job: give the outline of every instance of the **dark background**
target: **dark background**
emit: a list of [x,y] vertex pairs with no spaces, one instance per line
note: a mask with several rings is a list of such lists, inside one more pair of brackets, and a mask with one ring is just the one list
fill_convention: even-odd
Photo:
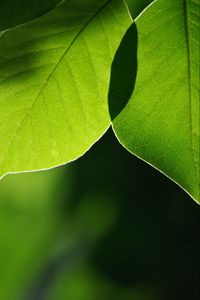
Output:
[[[110,129],[84,156],[69,165],[43,172],[7,176],[0,183],[0,299],[9,300],[166,300],[172,299],[189,300],[199,299],[200,248],[199,231],[199,206],[173,182],[150,166],[132,155],[121,146]],[[148,1],[134,1],[128,0],[134,17],[138,14]]]
[[166,300],[170,299],[191,300],[199,299],[199,206],[183,191],[174,183],[163,175],[125,150],[118,142],[110,129],[100,141],[96,143],[88,153],[75,162],[60,168],[43,172],[9,176],[3,179],[0,184],[1,199],[0,204],[1,239],[0,254],[0,289],[1,299],[13,299],[88,300],[104,299],[117,300]]

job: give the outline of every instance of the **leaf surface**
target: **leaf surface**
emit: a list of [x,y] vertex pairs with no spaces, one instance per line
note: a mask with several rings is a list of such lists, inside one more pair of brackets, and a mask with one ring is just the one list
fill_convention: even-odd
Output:
[[139,14],[139,13],[153,1],[151,0],[126,0],[126,2],[128,6],[132,16],[135,19]]
[[90,0],[86,1],[67,1],[48,14],[29,23],[7,32],[0,37],[0,170],[0,177],[7,173],[50,168],[73,160],[77,158],[90,148],[92,144],[98,140],[110,125],[107,96],[109,85],[110,69],[114,54],[126,30],[131,22],[128,12],[122,1]]
[[[151,164],[176,182],[199,203],[199,8],[199,0],[158,0],[149,7],[136,21],[137,39],[137,49],[123,46],[124,51],[121,57],[116,56],[114,64],[116,75],[118,65],[118,71],[124,79],[127,71],[122,68],[123,63],[118,62],[119,58],[128,57],[130,51],[137,52],[135,65],[131,67],[137,69],[131,82],[120,86],[120,77],[113,78],[110,95],[112,102],[118,103],[123,100],[123,107],[113,117],[113,124],[114,130],[120,141],[127,149],[137,156]],[[136,40],[134,34],[130,35],[130,29],[128,39]],[[130,91],[130,83],[132,92],[127,93],[127,87]],[[122,99],[122,95],[127,95],[127,99]]]
[[33,19],[38,17],[47,12],[57,5],[62,0],[7,0],[2,1],[2,0],[0,2],[0,31],[6,30],[7,29],[24,23],[33,20]]

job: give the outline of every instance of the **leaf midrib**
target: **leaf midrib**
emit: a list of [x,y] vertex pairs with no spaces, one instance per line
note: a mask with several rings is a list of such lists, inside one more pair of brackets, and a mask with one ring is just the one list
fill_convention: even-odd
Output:
[[43,89],[44,89],[48,82],[51,77],[56,70],[59,66],[61,62],[65,56],[69,51],[73,45],[82,33],[93,20],[112,0],[107,0],[94,14],[90,17],[80,30],[75,36],[70,44],[65,50],[58,61],[53,68],[42,86],[38,94],[32,104],[30,108],[30,110],[39,97]]
[[52,69],[50,73],[46,79],[44,83],[41,87],[37,95],[33,101],[30,106],[27,110],[23,118],[20,122],[14,133],[11,138],[6,150],[2,156],[1,162],[3,163],[3,161],[13,141],[21,127],[24,122],[29,114],[29,113],[37,101],[46,85],[47,85],[51,77],[59,66],[61,62],[65,56],[69,51],[73,45],[82,33],[89,25],[95,18],[96,16],[102,12],[102,10],[113,0],[107,0],[103,5],[99,7],[97,11],[92,15],[78,32],[75,36],[70,44],[65,50],[58,61]]
[[191,80],[191,58],[190,41],[189,24],[189,20],[188,16],[189,12],[188,5],[188,0],[183,0],[184,21],[185,29],[186,40],[187,58],[188,76],[188,87],[189,105],[189,116],[190,132],[191,146],[192,158],[194,165],[194,167],[197,173],[197,182],[198,180],[198,168],[196,160],[195,162],[194,145],[193,136],[192,131],[193,133],[192,114],[192,99]]

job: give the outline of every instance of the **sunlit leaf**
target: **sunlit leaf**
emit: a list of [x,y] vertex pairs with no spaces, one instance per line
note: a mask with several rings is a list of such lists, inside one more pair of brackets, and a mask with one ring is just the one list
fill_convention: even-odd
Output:
[[108,108],[107,97],[112,59],[120,41],[131,21],[127,9],[122,1],[118,0],[109,1],[97,0],[91,1],[67,1],[48,14],[34,21],[7,32],[0,37],[0,170],[0,176],[10,172],[16,172],[48,168],[66,163],[80,157],[106,131],[110,123]]
[[[129,150],[136,155],[154,166],[176,182],[198,202],[199,198],[199,14],[200,8],[198,0],[158,0],[147,9],[136,21],[136,30],[131,34],[130,30],[123,42],[130,46],[121,45],[113,65],[112,82],[110,92],[110,104],[120,107],[119,101],[123,101],[121,112],[116,110],[112,116],[114,129],[121,143]],[[127,61],[130,51],[137,54],[137,62],[130,67]],[[120,83],[123,76],[127,77],[126,87]],[[119,59],[126,59],[126,69],[124,68],[123,61],[119,62]],[[127,75],[128,71],[130,75],[128,79]],[[127,95],[127,99],[122,98]],[[116,75],[117,71],[120,77]],[[132,43],[128,40],[132,39]],[[134,86],[135,77],[136,81]]]

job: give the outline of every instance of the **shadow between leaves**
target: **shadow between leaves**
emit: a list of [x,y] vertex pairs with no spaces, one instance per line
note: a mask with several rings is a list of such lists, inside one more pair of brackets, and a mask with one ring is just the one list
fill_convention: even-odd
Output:
[[119,113],[124,109],[130,98],[134,89],[136,79],[137,71],[137,53],[138,37],[137,28],[134,22],[129,28],[124,37],[115,55],[111,70],[111,75],[108,99],[110,116],[112,121],[116,118]]

